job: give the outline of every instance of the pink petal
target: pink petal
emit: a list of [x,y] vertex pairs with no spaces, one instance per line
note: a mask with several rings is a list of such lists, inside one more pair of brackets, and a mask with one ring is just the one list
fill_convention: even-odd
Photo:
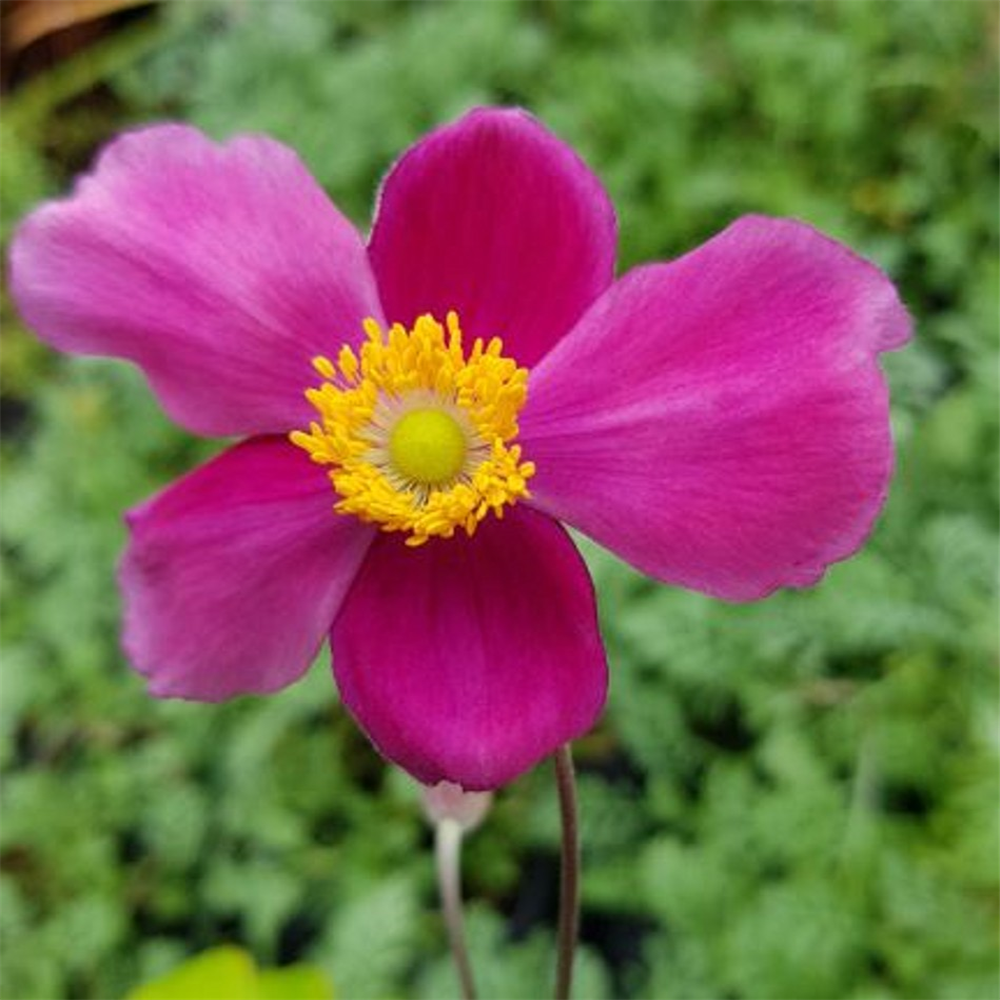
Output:
[[286,686],[298,678],[312,662],[371,540],[372,532],[355,519],[332,512],[334,498],[323,471],[283,438],[256,438],[231,449],[128,513],[132,536],[119,574],[126,607],[124,646],[133,665],[149,679],[149,691],[157,696],[213,701],[244,693],[264,693]]
[[316,379],[309,362],[317,353],[333,353],[345,340],[360,339],[362,318],[382,316],[361,236],[330,202],[291,149],[261,136],[243,136],[219,146],[191,127],[165,124],[122,135],[102,152],[92,173],[81,178],[71,198],[43,205],[20,226],[11,251],[12,290],[20,311],[39,335],[60,350],[125,357],[142,367],[171,417],[194,431],[211,435],[284,431],[308,422],[311,411],[302,394]]
[[541,515],[517,507],[501,521],[486,519],[473,538],[434,539],[421,548],[407,548],[395,534],[378,536],[337,618],[332,634],[335,674],[343,701],[382,753],[427,785],[447,780],[471,790],[487,790],[511,780],[566,742],[586,732],[600,711],[606,695],[606,665],[598,630],[593,588],[582,560],[562,528]]
[[866,537],[885,498],[893,462],[886,388],[877,364],[877,352],[901,346],[909,335],[909,320],[891,283],[876,268],[805,224],[747,216],[689,255],[671,263],[637,269],[618,282],[532,374],[521,424],[524,453],[539,469],[529,485],[537,507],[574,525],[651,575],[720,597],[739,600],[759,598],[780,585],[812,585],[830,563],[852,554]]
[[598,179],[575,153],[523,110],[477,109],[456,122],[435,131],[411,148],[393,168],[383,186],[369,248],[387,318],[409,324],[419,315],[430,311],[439,318],[456,309],[468,336],[503,337],[507,350],[523,365],[534,365],[612,281],[616,238],[615,212]]

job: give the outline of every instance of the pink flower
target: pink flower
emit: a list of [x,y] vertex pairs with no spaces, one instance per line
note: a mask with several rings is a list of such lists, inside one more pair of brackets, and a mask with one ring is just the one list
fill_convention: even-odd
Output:
[[480,109],[430,134],[402,157],[384,181],[368,246],[288,149],[269,138],[247,135],[218,146],[192,128],[166,124],[126,134],[109,145],[68,199],[43,206],[23,223],[12,248],[12,289],[23,315],[45,340],[64,351],[125,357],[141,367],[170,416],[195,433],[248,438],[127,514],[132,537],[121,567],[127,654],[155,695],[211,701],[285,687],[305,672],[328,632],[342,700],[382,753],[429,785],[443,780],[485,790],[508,781],[591,726],[606,700],[606,668],[588,571],[559,521],[572,525],[654,577],[730,600],[758,599],[780,586],[807,586],[861,545],[884,501],[892,465],[887,393],[876,357],[908,340],[909,320],[891,284],[878,269],[803,223],[745,216],[698,249],[672,262],[639,267],[614,281],[615,215],[601,184],[575,153],[523,111]]

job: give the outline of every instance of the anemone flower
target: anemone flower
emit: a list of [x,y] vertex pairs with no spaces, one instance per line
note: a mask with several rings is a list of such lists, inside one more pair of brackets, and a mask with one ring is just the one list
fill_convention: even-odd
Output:
[[598,179],[572,150],[520,109],[480,109],[429,134],[401,157],[384,180],[368,245],[287,147],[263,136],[240,136],[221,146],[183,124],[154,125],[114,139],[68,198],[42,206],[23,223],[13,244],[11,282],[19,310],[45,341],[64,351],[122,357],[140,366],[170,417],[194,433],[246,438],[126,514],[131,536],[121,567],[126,653],[156,696],[211,701],[283,688],[305,672],[328,634],[342,701],[381,752],[428,785],[447,780],[472,790],[498,787],[592,726],[606,699],[606,666],[589,575],[564,522],[657,579],[729,600],[757,600],[780,586],[806,587],[860,546],[883,503],[893,464],[887,394],[877,355],[907,341],[910,323],[891,283],[875,266],[803,223],[745,216],[690,254],[614,277],[616,215]]

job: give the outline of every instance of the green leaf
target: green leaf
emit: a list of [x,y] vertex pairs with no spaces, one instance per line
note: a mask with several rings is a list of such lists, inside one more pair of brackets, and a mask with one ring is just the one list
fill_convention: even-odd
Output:
[[269,969],[260,971],[258,983],[259,991],[258,996],[259,1000],[334,1000],[335,994],[331,983],[323,971],[317,967],[304,964],[297,964],[277,969]]
[[128,995],[127,1000],[221,1000],[257,1000],[260,996],[258,973],[252,957],[240,948],[223,946],[208,951],[189,960],[166,976],[138,988]]
[[275,969],[259,970],[250,954],[239,947],[227,945],[211,949],[186,961],[168,974],[141,986],[129,993],[126,1000],[334,1000],[333,986],[323,971],[313,965],[297,964]]

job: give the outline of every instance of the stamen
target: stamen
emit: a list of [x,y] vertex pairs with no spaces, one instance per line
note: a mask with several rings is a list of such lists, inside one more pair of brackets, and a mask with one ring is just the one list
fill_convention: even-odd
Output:
[[444,328],[431,315],[420,316],[411,331],[396,323],[385,335],[374,319],[364,320],[366,339],[357,353],[347,345],[340,350],[336,363],[325,357],[314,358],[313,367],[325,381],[305,394],[320,416],[306,431],[294,431],[289,437],[319,464],[331,466],[329,477],[340,498],[334,508],[380,526],[383,530],[408,532],[407,545],[421,545],[433,536],[451,537],[459,527],[471,535],[491,510],[500,518],[505,507],[529,495],[526,484],[535,471],[534,463],[521,460],[521,446],[511,443],[518,434],[517,416],[526,399],[528,371],[503,355],[503,342],[494,336],[486,345],[477,337],[466,357],[457,315],[450,311]]

